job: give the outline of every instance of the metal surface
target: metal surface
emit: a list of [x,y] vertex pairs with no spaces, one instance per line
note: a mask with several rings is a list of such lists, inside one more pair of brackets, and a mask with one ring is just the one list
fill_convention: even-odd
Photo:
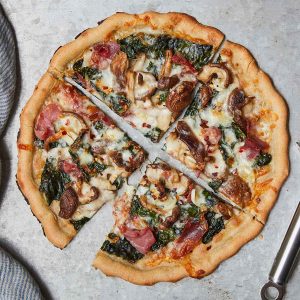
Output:
[[[269,282],[264,285],[261,291],[261,296],[263,300],[274,299],[282,299],[284,293],[285,285],[288,280],[291,271],[299,253],[300,247],[300,203],[299,203],[290,225],[276,257],[269,275]],[[277,290],[278,292],[275,298],[270,295],[268,291],[271,287]]]

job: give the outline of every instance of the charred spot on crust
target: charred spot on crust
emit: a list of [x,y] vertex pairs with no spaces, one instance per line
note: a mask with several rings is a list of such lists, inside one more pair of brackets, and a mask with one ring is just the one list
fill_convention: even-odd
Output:
[[[55,50],[54,54],[61,48],[63,47],[61,46],[60,46]],[[51,61],[51,60],[50,59],[50,61]]]
[[[76,35],[74,39],[76,39],[82,34],[90,28],[88,28],[84,30]],[[104,21],[104,20],[103,19],[103,21]]]

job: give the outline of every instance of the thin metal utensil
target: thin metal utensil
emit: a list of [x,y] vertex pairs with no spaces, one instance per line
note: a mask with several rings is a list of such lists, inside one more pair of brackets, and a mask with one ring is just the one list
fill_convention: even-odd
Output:
[[292,269],[295,262],[299,253],[300,245],[300,201],[298,206],[282,243],[269,274],[269,282],[266,283],[261,290],[261,300],[279,300],[283,298],[285,291],[285,285],[287,282]]

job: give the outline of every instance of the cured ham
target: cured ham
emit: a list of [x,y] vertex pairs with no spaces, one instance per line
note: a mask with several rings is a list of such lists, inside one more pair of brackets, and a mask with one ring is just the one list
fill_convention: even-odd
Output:
[[40,113],[37,118],[37,119],[34,130],[35,131],[35,135],[41,140],[45,140],[56,132],[54,130],[53,123],[56,119],[57,120],[61,113],[61,109],[60,106],[54,103],[52,103],[44,107],[44,108]]

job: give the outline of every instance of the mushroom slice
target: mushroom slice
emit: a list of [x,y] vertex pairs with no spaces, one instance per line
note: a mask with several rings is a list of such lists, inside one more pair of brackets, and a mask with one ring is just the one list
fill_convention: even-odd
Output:
[[165,55],[165,60],[160,72],[159,77],[160,78],[165,77],[169,77],[171,72],[172,66],[172,51],[170,50],[166,50]]
[[177,75],[174,75],[170,77],[161,77],[158,81],[158,89],[161,90],[168,90],[175,86],[180,81]]
[[60,198],[60,208],[59,215],[61,218],[68,219],[71,217],[76,210],[79,204],[78,197],[78,196],[73,188],[70,186],[64,191]]
[[188,125],[188,124],[183,121],[179,121],[177,124],[176,130],[178,134],[179,139],[184,143],[186,144],[197,163],[197,167],[202,171],[204,169],[205,165],[205,158],[206,154],[205,147],[201,141],[197,139],[197,138],[193,132]]
[[214,63],[210,63],[212,64],[205,65],[201,70],[199,75],[197,76],[198,80],[199,80],[205,83],[209,83],[214,79],[218,79],[218,83],[216,89],[223,89],[228,87],[232,82],[232,76],[231,72],[225,65],[225,64],[220,63],[218,64]]
[[144,53],[140,53],[136,59],[132,61],[132,64],[130,69],[135,72],[143,71],[145,62],[146,60],[146,54]]
[[196,83],[195,82],[187,81],[183,81],[174,88],[169,94],[166,101],[166,105],[169,110],[173,113],[177,114],[181,113],[181,111],[191,103],[192,99],[192,93]]
[[134,95],[135,99],[143,100],[144,99],[153,95],[157,87],[157,82],[155,78],[151,73],[145,72],[136,72],[134,76]]
[[248,129],[247,128],[247,121],[243,116],[242,111],[243,107],[254,97],[245,97],[245,95],[243,91],[238,88],[235,88],[229,95],[227,103],[229,112],[233,115],[233,118],[236,124],[237,124],[244,130]]
[[129,66],[129,62],[126,53],[120,51],[113,59],[110,65],[111,72],[116,76],[116,80],[119,84],[121,88],[124,88],[126,83],[126,72]]
[[213,94],[212,90],[209,86],[205,85],[201,88],[199,95],[199,98],[202,108],[205,108],[211,100],[213,96]]
[[130,100],[133,104],[135,102],[134,89],[135,82],[134,75],[135,73],[131,71],[128,71],[126,74],[126,83],[127,81],[126,90],[126,98]]
[[235,203],[243,208],[244,207],[250,203],[251,199],[251,191],[249,186],[240,176],[236,175],[229,175],[226,181],[222,183],[222,184],[219,190],[223,194],[230,199],[232,199]]

